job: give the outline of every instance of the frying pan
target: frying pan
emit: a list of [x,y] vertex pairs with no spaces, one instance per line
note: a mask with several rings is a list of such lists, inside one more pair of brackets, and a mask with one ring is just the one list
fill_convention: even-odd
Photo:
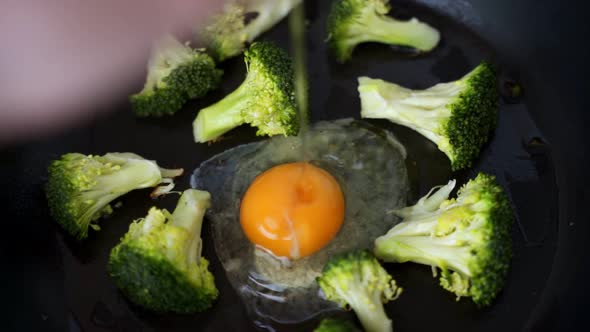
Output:
[[[424,88],[441,81],[456,80],[483,59],[489,59],[501,66],[500,87],[503,92],[497,132],[473,169],[452,174],[445,156],[433,145],[414,131],[382,121],[372,121],[393,131],[408,150],[408,167],[414,200],[432,187],[453,178],[463,181],[481,170],[495,174],[509,193],[517,218],[513,229],[514,257],[507,285],[493,306],[479,311],[468,299],[455,302],[453,296],[440,288],[427,267],[408,264],[387,267],[406,291],[400,299],[385,306],[398,331],[554,331],[587,330],[588,281],[590,246],[588,220],[588,158],[582,129],[589,124],[584,93],[588,53],[587,47],[588,25],[583,22],[582,7],[570,2],[543,0],[421,0],[417,1],[395,1],[398,16],[416,16],[440,29],[444,39],[434,52],[418,56],[393,50],[386,46],[367,44],[356,49],[352,62],[339,66],[329,56],[324,43],[326,14],[330,1],[307,1],[310,96],[312,121],[358,116],[360,107],[356,89],[356,76],[365,75],[386,79],[413,88]],[[244,126],[230,133],[227,138],[211,146],[193,144],[190,123],[198,109],[215,101],[236,87],[245,75],[241,57],[222,64],[226,74],[222,88],[201,100],[195,101],[174,117],[158,119],[135,119],[125,99],[109,113],[57,136],[3,149],[0,154],[2,218],[2,295],[2,330],[27,331],[255,331],[246,311],[228,282],[214,252],[208,227],[204,231],[204,255],[209,259],[221,295],[213,309],[197,315],[156,315],[130,304],[117,290],[105,271],[109,251],[126,231],[130,221],[143,216],[152,204],[173,209],[175,197],[150,202],[145,191],[135,191],[122,198],[123,206],[82,244],[71,239],[49,217],[42,189],[49,161],[67,152],[102,154],[111,151],[131,151],[158,161],[164,167],[185,167],[186,175],[177,182],[179,190],[188,187],[190,173],[200,162],[232,146],[256,140],[253,130]],[[261,38],[277,41],[282,47],[289,48],[287,22],[281,23]],[[319,321],[313,320],[303,325],[279,327],[286,331],[310,331]],[[522,87],[523,94],[517,97],[509,93],[514,85]],[[136,86],[129,87],[129,92],[140,90],[144,78],[138,77]],[[341,317],[354,319],[352,313],[342,312]]]

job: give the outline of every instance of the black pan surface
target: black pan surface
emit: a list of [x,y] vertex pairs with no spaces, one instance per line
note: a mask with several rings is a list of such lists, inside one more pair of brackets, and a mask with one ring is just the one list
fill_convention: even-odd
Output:
[[[328,55],[325,44],[325,21],[329,1],[308,1],[306,7],[309,29],[307,37],[312,121],[358,116],[360,108],[356,87],[356,77],[365,75],[392,81],[414,88],[425,88],[438,82],[457,79],[484,59],[497,63],[501,69],[500,87],[504,90],[515,84],[522,85],[524,94],[518,98],[503,94],[497,132],[474,169],[452,174],[446,158],[434,145],[413,131],[384,121],[371,121],[393,131],[407,148],[413,200],[452,177],[463,181],[481,170],[495,174],[509,193],[517,215],[513,231],[514,247],[513,264],[505,290],[492,307],[480,311],[468,300],[455,301],[453,296],[439,287],[427,267],[409,264],[386,266],[406,291],[400,299],[386,306],[397,331],[567,331],[588,320],[584,314],[589,286],[586,280],[589,258],[586,171],[589,165],[582,133],[588,119],[581,100],[587,53],[583,47],[573,53],[563,45],[578,47],[588,34],[574,6],[547,1],[439,1],[397,1],[397,16],[416,16],[438,28],[443,36],[441,44],[432,53],[417,56],[380,45],[363,45],[355,51],[352,61],[339,66]],[[216,257],[208,228],[204,229],[204,254],[210,261],[221,296],[211,311],[196,315],[155,315],[131,304],[119,293],[105,271],[109,252],[126,231],[131,220],[144,216],[150,205],[173,208],[176,197],[153,201],[147,199],[147,191],[132,192],[121,199],[123,206],[84,242],[78,243],[65,234],[49,217],[42,189],[49,161],[66,152],[101,154],[112,151],[133,152],[158,161],[164,167],[183,167],[188,172],[176,182],[178,190],[188,188],[191,171],[202,161],[235,145],[257,140],[252,129],[244,127],[231,132],[226,139],[211,145],[196,145],[192,139],[191,123],[197,110],[221,98],[240,83],[245,73],[242,59],[238,57],[223,64],[226,73],[222,88],[201,100],[193,102],[174,117],[158,119],[135,119],[125,99],[112,108],[119,110],[95,118],[93,122],[54,137],[4,149],[1,153],[0,176],[3,183],[0,200],[8,211],[3,219],[2,252],[4,264],[1,280],[8,297],[3,301],[4,329],[19,331],[255,331],[244,308],[228,282]],[[289,47],[287,22],[283,22],[261,38],[272,40],[285,48]],[[310,331],[317,321],[301,325],[280,327],[286,331]],[[140,90],[144,78],[128,91]],[[343,317],[354,319],[353,313],[340,313]]]

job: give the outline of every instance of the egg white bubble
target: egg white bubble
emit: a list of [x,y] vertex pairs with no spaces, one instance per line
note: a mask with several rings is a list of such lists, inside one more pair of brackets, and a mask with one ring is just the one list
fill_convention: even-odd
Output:
[[[207,215],[211,225],[216,252],[232,285],[243,301],[249,314],[259,326],[271,329],[274,323],[287,324],[304,321],[324,312],[338,309],[335,304],[321,298],[315,278],[319,275],[326,261],[334,254],[360,248],[372,248],[374,239],[383,234],[394,225],[397,220],[393,214],[386,212],[405,206],[409,189],[405,158],[405,150],[390,132],[359,120],[344,119],[330,122],[319,122],[313,125],[304,137],[274,137],[264,141],[241,145],[217,155],[201,164],[194,172],[191,181],[191,187],[209,191],[212,197],[212,203]],[[254,178],[269,168],[280,164],[303,160],[307,161],[327,171],[338,180],[345,198],[345,219],[339,232],[329,244],[314,254],[297,260],[280,259],[250,243],[243,232],[239,222],[240,201]]]

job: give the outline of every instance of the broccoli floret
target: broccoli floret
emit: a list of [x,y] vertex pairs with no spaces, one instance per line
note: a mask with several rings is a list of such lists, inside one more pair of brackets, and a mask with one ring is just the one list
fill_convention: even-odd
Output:
[[354,49],[358,44],[366,42],[375,42],[410,47],[420,51],[430,51],[438,44],[440,37],[439,31],[413,17],[408,21],[401,21],[388,16],[390,6],[388,0],[334,0],[327,21],[328,43],[339,62],[345,62],[349,60]]
[[225,5],[222,13],[213,17],[211,24],[204,29],[203,36],[208,49],[218,61],[222,61],[226,59],[242,53],[247,45],[252,42],[261,34],[268,30],[280,21],[296,6],[303,0],[251,0],[249,1],[233,1]]
[[479,306],[489,306],[503,287],[509,269],[511,258],[511,229],[513,214],[506,195],[493,176],[481,173],[476,178],[471,180],[460,189],[456,199],[447,199],[455,184],[455,180],[420,199],[416,205],[397,211],[398,215],[403,218],[402,222],[393,227],[388,233],[375,240],[375,255],[386,262],[413,262],[432,266],[441,270],[440,283],[443,288],[456,294],[458,300],[461,296],[469,297]]
[[245,61],[248,72],[244,81],[239,87],[219,102],[200,111],[193,124],[193,130],[195,141],[200,143],[212,140],[238,126],[247,123],[258,129],[257,135],[294,135],[298,133],[299,127],[299,119],[296,106],[293,79],[294,79],[292,61],[285,51],[268,42],[254,42],[245,53]]
[[121,196],[132,190],[157,186],[162,183],[168,184],[157,188],[152,195],[157,195],[165,193],[173,189],[172,178],[182,174],[182,169],[173,170],[163,169],[154,162],[131,153],[109,153],[102,156],[86,155],[75,153],[67,153],[51,163],[48,169],[48,181],[45,189],[51,216],[70,234],[80,240],[87,237],[89,227],[97,229],[96,223],[101,217],[112,213],[111,202]]
[[384,311],[383,303],[396,299],[401,293],[402,289],[397,286],[395,281],[379,263],[373,254],[366,250],[358,250],[334,256],[326,265],[317,281],[326,299],[333,301],[344,307],[349,307],[353,309],[365,330],[369,332],[379,332],[392,331],[392,323]]
[[327,318],[322,320],[320,324],[313,332],[360,332],[352,323],[348,321],[330,318]]
[[137,116],[141,117],[170,115],[176,112],[190,99],[201,97],[219,86],[223,72],[215,67],[215,63],[211,57],[203,52],[182,44],[172,36],[165,36],[156,46],[149,61],[147,79],[142,91],[130,97],[133,109]]
[[382,118],[410,128],[418,132],[436,144],[440,150],[446,154],[450,160],[452,169],[456,170],[469,167],[479,155],[481,149],[496,126],[498,93],[496,86],[496,73],[490,64],[484,62],[462,78],[453,82],[438,84],[426,90],[412,90],[382,80],[365,77],[360,77],[358,89],[361,100],[361,118]]
[[152,207],[145,218],[133,222],[119,244],[111,252],[108,265],[110,274],[121,291],[134,303],[156,312],[191,313],[209,309],[218,295],[213,276],[208,269],[209,262],[201,256],[202,246],[201,231],[205,210],[210,206],[210,193],[189,188],[182,194],[173,213]]

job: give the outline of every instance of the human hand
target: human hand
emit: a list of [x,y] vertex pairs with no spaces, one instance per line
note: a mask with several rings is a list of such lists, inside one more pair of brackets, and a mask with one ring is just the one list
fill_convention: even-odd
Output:
[[62,0],[46,1],[24,0],[6,0],[0,6],[0,141],[13,141],[27,136],[44,134],[91,116],[90,110],[103,109],[116,98],[128,93],[129,84],[144,71],[152,41],[167,32],[188,37],[197,23],[203,21],[223,5],[223,1],[207,0]]

